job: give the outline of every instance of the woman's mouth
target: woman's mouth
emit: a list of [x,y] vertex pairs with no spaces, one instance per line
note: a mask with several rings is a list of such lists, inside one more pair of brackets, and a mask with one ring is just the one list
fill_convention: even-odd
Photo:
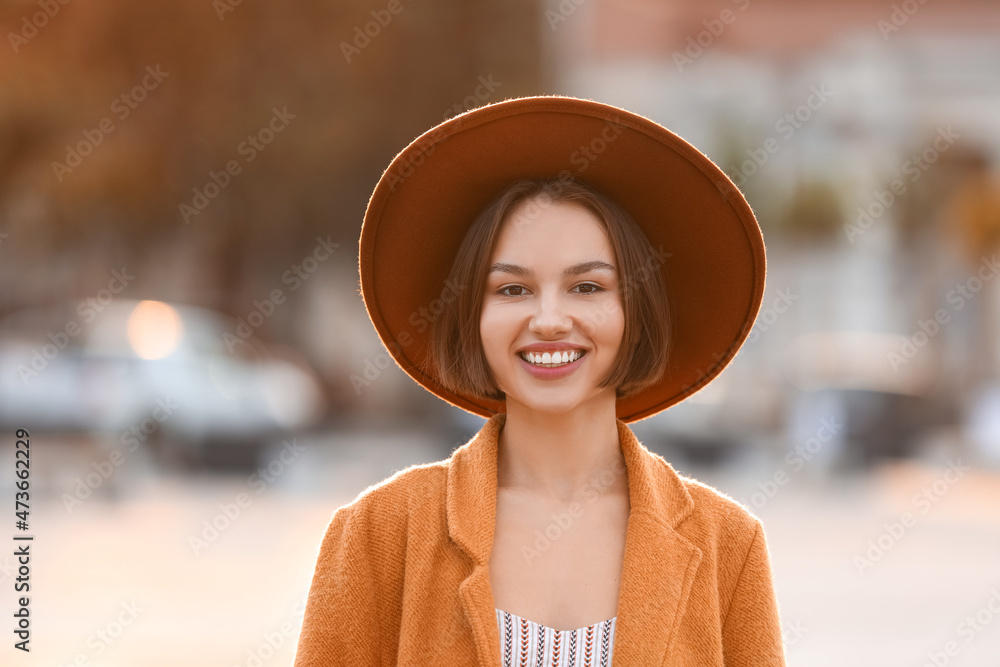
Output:
[[526,371],[538,379],[558,379],[570,374],[579,367],[587,353],[584,349],[572,350],[545,352],[523,352],[517,353]]
[[520,357],[533,366],[552,368],[560,367],[576,361],[586,353],[584,350],[566,350],[557,352],[522,352],[518,353]]

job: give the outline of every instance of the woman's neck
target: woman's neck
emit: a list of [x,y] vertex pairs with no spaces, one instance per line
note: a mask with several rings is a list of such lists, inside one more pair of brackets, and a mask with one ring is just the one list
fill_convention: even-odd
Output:
[[554,415],[531,410],[522,405],[509,402],[505,422],[498,441],[498,488],[528,492],[560,502],[567,502],[591,499],[595,491],[602,493],[627,493],[628,485],[625,464],[620,444],[614,401],[603,401],[597,405],[582,405],[573,412]]

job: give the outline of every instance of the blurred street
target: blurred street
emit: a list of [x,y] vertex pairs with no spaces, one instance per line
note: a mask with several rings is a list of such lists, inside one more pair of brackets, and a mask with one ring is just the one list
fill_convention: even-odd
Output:
[[[87,498],[66,508],[78,480],[94,471],[101,449],[81,439],[33,438],[33,474],[36,504],[33,513],[33,664],[142,666],[290,665],[319,541],[333,511],[366,487],[413,463],[435,460],[445,454],[439,440],[401,432],[378,435],[344,432],[295,440],[302,452],[280,467],[265,488],[248,482],[249,473],[183,475],[156,471],[142,452],[122,464]],[[805,667],[921,665],[954,641],[960,651],[945,664],[969,667],[996,667],[1000,648],[1000,571],[1000,469],[970,469],[943,486],[945,461],[884,463],[867,472],[830,477],[806,467],[769,491],[766,483],[783,463],[749,456],[733,458],[727,466],[680,470],[752,505],[766,526],[789,663]],[[917,519],[897,537],[888,528],[909,510]],[[9,554],[2,562],[4,579],[11,577],[14,564]],[[282,446],[276,443],[262,461],[278,461]],[[929,490],[926,513],[912,498]],[[962,623],[978,614],[980,631]],[[10,442],[4,442],[3,457],[12,457]],[[871,554],[869,540],[883,546]],[[223,527],[214,533],[205,523]]]

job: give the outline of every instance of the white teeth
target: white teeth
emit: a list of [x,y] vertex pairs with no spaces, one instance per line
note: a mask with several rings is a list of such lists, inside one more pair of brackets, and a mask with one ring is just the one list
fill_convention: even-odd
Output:
[[584,354],[582,350],[573,350],[575,351],[550,352],[546,352],[539,354],[531,352],[521,353],[522,358],[534,365],[542,365],[557,366],[575,361]]

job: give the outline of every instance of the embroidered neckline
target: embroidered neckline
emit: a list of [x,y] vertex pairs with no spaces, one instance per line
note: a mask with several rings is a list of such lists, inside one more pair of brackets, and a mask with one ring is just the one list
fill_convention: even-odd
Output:
[[560,630],[506,611],[496,608],[497,612],[511,616],[513,618],[524,621],[534,626],[551,629],[555,632],[568,633],[578,633],[586,630],[590,628],[595,628],[604,624],[612,624],[617,620],[617,615],[608,619],[603,620],[590,625],[570,630]]

